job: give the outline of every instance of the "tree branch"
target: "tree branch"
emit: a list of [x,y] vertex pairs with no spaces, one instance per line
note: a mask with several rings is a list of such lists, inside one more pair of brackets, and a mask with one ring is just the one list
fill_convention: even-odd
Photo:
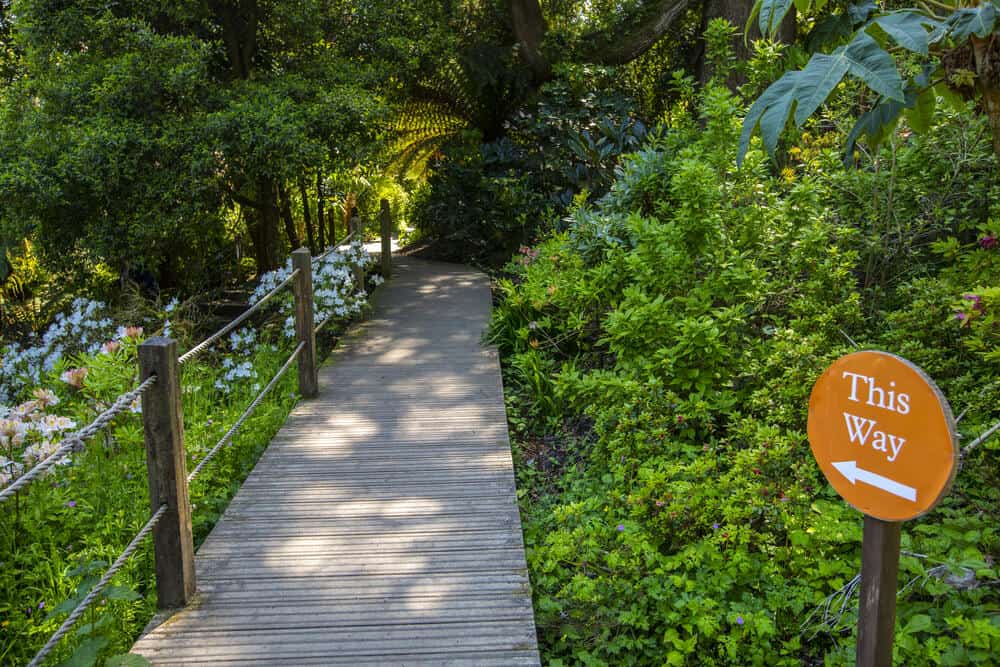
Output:
[[637,25],[627,30],[617,30],[610,34],[603,32],[592,33],[584,38],[583,43],[592,45],[583,57],[590,62],[606,65],[621,65],[633,61],[648,50],[665,35],[673,24],[688,7],[689,0],[659,0],[644,12],[645,18]]
[[[619,65],[628,63],[642,55],[666,34],[672,25],[688,7],[690,0],[656,0],[646,3],[637,24],[619,30],[594,32],[584,37],[582,41],[589,46],[581,59],[587,62],[606,65]],[[531,70],[535,83],[539,84],[551,78],[551,65],[541,49],[547,26],[538,0],[508,0],[512,28],[523,60]]]
[[234,201],[242,206],[261,210],[264,206],[264,204],[236,192],[231,192],[230,195],[233,200]]

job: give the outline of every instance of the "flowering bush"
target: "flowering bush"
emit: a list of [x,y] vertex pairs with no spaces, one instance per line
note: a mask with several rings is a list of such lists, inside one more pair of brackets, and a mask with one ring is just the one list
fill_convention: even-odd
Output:
[[70,312],[59,314],[38,341],[30,345],[13,343],[0,350],[0,402],[10,402],[17,399],[27,387],[39,384],[44,373],[54,370],[58,364],[70,355],[81,352],[96,353],[114,336],[115,329],[111,319],[107,316],[105,303],[82,298],[72,301]]
[[[361,290],[355,291],[354,276],[351,267],[358,264],[364,267],[371,263],[371,256],[360,241],[353,241],[343,253],[336,249],[313,262],[312,273],[314,305],[314,322],[319,323],[331,316],[344,319],[360,314],[367,301],[367,294],[361,285]],[[251,305],[258,301],[289,277],[293,270],[290,258],[283,267],[264,274],[250,298]],[[283,330],[285,337],[291,339],[295,336],[292,294],[287,293],[280,296],[280,312],[285,316]]]
[[[11,409],[0,406],[0,472],[0,489],[5,488],[26,470],[48,457],[58,448],[63,434],[76,428],[76,422],[70,418],[47,412],[48,408],[58,405],[61,401],[54,392],[46,389],[37,389],[33,392],[34,398]],[[68,457],[62,463],[69,463]]]

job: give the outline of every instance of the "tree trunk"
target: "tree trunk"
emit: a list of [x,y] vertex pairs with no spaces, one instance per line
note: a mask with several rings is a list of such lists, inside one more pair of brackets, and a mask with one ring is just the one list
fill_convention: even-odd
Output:
[[292,214],[290,200],[286,187],[282,184],[278,186],[279,198],[281,209],[281,216],[284,223],[285,231],[292,250],[298,249],[301,245],[301,241],[298,234]]
[[279,239],[278,227],[279,223],[279,213],[275,193],[274,181],[266,177],[262,177],[257,180],[257,199],[253,204],[247,216],[247,226],[254,252],[254,256],[259,274],[276,269],[279,265],[278,243]]
[[[317,254],[317,247],[309,204],[306,183],[304,177],[300,177],[298,182],[303,211],[303,216],[308,245],[312,254]],[[321,249],[323,245],[321,240],[319,246]]]
[[226,48],[231,70],[236,78],[245,79],[249,78],[257,48],[256,34],[259,20],[258,0],[245,0],[234,2],[230,0],[210,0],[209,6],[222,28],[222,40]]
[[589,45],[585,59],[590,62],[606,65],[622,65],[631,62],[646,52],[657,42],[666,35],[671,26],[685,11],[689,4],[689,0],[659,0],[643,11],[640,21],[627,31],[617,30],[609,32],[593,33],[584,37],[584,43]]
[[[725,19],[739,29],[731,44],[736,63],[746,63],[752,56],[751,43],[762,37],[756,19],[749,27],[748,33],[744,35],[746,25],[754,4],[754,0],[707,0],[703,7],[702,34],[712,19],[719,18]],[[796,11],[793,5],[782,23],[776,36],[777,40],[785,44],[793,44],[795,37]],[[703,85],[712,78],[711,64],[706,61],[704,46],[702,42],[697,70],[699,80]],[[732,91],[747,81],[746,74],[737,70],[730,73],[726,80],[727,85]]]
[[547,27],[538,0],[509,0],[509,10],[513,31],[518,43],[519,54],[532,72],[532,81],[538,86],[552,78],[552,72],[551,65],[541,51],[541,46]]
[[995,34],[983,39],[973,35],[971,39],[977,72],[977,83],[982,96],[982,105],[992,131],[992,144],[996,159],[1000,164],[1000,39]]
[[[316,179],[317,199],[317,223],[320,228],[324,228],[326,221],[326,215],[324,206],[325,201],[322,183],[323,179],[322,171],[318,171]],[[336,230],[333,221],[333,216],[330,216],[330,225],[328,237],[331,245],[337,241],[336,236]]]

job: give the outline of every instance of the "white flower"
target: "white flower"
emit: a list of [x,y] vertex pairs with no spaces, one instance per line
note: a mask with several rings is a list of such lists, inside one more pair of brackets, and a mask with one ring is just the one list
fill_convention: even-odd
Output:
[[5,446],[17,446],[23,443],[29,426],[23,422],[15,420],[4,419],[0,421],[0,445]]
[[34,429],[46,437],[76,428],[76,422],[66,416],[47,415],[34,424]]
[[20,476],[23,470],[23,466],[17,462],[0,455],[0,488],[5,487],[15,480],[16,478]]
[[30,446],[22,452],[22,459],[26,464],[30,466],[45,459],[53,453],[58,447],[56,443],[45,440],[41,442]]

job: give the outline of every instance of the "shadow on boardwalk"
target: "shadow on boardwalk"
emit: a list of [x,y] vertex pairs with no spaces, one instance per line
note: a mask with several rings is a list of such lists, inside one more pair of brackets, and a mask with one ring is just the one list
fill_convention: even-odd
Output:
[[320,397],[299,403],[196,556],[200,591],[196,602],[144,636],[133,649],[157,664],[223,664],[539,665],[497,355],[479,344],[488,319],[490,296],[487,276],[459,266],[400,258],[394,279],[380,289],[373,317],[352,334],[332,363],[320,370]]

